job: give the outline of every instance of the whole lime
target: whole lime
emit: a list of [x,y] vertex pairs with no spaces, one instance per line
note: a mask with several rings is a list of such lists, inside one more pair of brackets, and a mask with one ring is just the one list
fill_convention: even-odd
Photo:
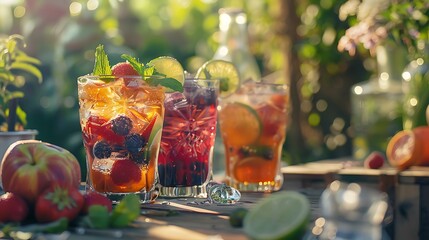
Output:
[[243,226],[243,222],[244,218],[248,212],[248,209],[242,208],[236,208],[229,216],[229,221],[231,226],[236,227],[241,227]]

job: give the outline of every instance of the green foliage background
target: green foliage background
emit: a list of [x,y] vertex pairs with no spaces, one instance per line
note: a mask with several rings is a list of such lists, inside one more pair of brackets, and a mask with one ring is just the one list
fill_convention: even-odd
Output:
[[[250,47],[257,60],[263,75],[276,74],[288,81],[284,69],[289,65],[298,64],[298,78],[293,81],[299,91],[299,102],[293,102],[293,107],[300,110],[299,124],[304,141],[300,143],[294,142],[294,136],[289,134],[284,149],[284,161],[293,164],[351,155],[350,108],[349,92],[352,85],[368,78],[370,72],[364,68],[363,60],[369,57],[361,55],[351,58],[345,53],[339,53],[337,49],[338,39],[349,25],[338,20],[338,8],[344,1],[320,0],[259,0],[255,1],[237,0],[161,0],[157,1],[141,0],[99,0],[96,10],[88,10],[88,3],[95,1],[79,0],[72,1],[60,0],[22,0],[10,5],[0,6],[0,34],[20,33],[26,37],[28,46],[28,54],[41,59],[44,81],[42,85],[29,83],[23,105],[28,115],[29,123],[27,127],[39,130],[38,139],[53,143],[68,149],[84,163],[84,154],[78,116],[77,87],[76,78],[92,71],[94,50],[99,43],[104,44],[106,51],[111,55],[111,63],[119,62],[121,53],[130,54],[145,62],[161,55],[167,55],[177,58],[189,72],[193,72],[205,61],[211,58],[217,46],[218,16],[217,9],[231,6],[243,8],[248,15]],[[289,33],[284,30],[294,20],[282,17],[285,11],[292,7],[297,19],[295,31],[298,35],[289,49],[285,46]],[[82,9],[79,15],[70,15],[70,9],[78,3],[82,4]],[[291,52],[295,55],[289,63],[285,56]],[[25,14],[21,17],[18,10],[25,7]]]

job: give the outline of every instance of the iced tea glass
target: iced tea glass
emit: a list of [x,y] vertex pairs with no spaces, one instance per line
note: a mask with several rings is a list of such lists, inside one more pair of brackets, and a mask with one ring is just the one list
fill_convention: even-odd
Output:
[[82,130],[83,141],[86,153],[87,176],[86,191],[96,191],[104,194],[114,201],[118,201],[127,194],[135,194],[139,196],[142,203],[153,201],[158,196],[155,190],[157,158],[159,152],[164,112],[164,102],[165,94],[162,87],[149,86],[140,76],[126,76],[120,77],[106,76],[101,77],[86,75],[78,78],[78,89],[80,122]]
[[159,155],[158,167],[160,195],[167,197],[207,197],[206,188],[207,183],[212,179],[212,157],[216,131],[217,113],[217,99],[219,91],[219,80],[193,79],[186,79],[184,83],[184,92],[167,93],[165,101],[165,116],[161,142],[161,147]]
[[219,118],[220,131],[224,142],[226,161],[225,167],[227,183],[241,191],[269,192],[279,190],[283,183],[283,176],[281,172],[281,157],[282,147],[286,136],[288,101],[288,86],[282,84],[258,83],[250,81],[243,84],[237,92],[227,97],[220,99]]

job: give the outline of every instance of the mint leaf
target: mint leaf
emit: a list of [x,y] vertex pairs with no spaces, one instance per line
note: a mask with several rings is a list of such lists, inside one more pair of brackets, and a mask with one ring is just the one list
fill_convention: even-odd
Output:
[[92,228],[101,229],[105,229],[109,227],[109,213],[106,207],[99,205],[94,205],[89,208],[88,216],[88,222]]
[[95,75],[111,75],[112,73],[108,58],[108,57],[104,50],[104,46],[100,44],[100,45],[97,46],[95,53],[95,62],[93,72],[92,74]]
[[112,211],[110,218],[110,225],[113,227],[119,228],[120,227],[124,227],[128,226],[131,222],[138,218],[140,214],[140,203],[139,199],[140,198],[135,195],[126,195],[117,205]]
[[135,58],[131,56],[126,54],[122,54],[121,57],[122,58],[128,61],[137,72],[142,76],[144,76],[144,65],[141,63]]
[[155,68],[154,66],[150,66],[146,65],[144,71],[144,76],[152,76],[155,72]]
[[183,85],[177,80],[173,78],[149,78],[148,80],[149,84],[155,86],[160,85],[175,91],[182,92],[183,92]]

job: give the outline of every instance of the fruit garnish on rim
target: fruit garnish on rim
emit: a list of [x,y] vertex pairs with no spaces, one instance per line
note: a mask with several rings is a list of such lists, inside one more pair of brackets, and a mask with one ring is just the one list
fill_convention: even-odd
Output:
[[182,66],[175,58],[164,56],[159,57],[152,60],[148,64],[141,63],[138,59],[126,54],[122,54],[121,56],[126,62],[116,64],[116,65],[111,68],[107,54],[105,53],[103,45],[99,45],[96,49],[95,54],[95,61],[93,73],[91,74],[101,76],[102,81],[109,82],[115,80],[113,76],[136,75],[136,74],[142,76],[143,80],[152,86],[163,86],[167,92],[172,92],[174,91],[183,92],[184,75],[184,71]]
[[238,71],[234,65],[230,62],[222,60],[210,60],[203,64],[198,70],[196,76],[197,78],[208,79],[220,79],[220,97],[226,97],[235,92],[240,86],[240,80],[239,76]]

